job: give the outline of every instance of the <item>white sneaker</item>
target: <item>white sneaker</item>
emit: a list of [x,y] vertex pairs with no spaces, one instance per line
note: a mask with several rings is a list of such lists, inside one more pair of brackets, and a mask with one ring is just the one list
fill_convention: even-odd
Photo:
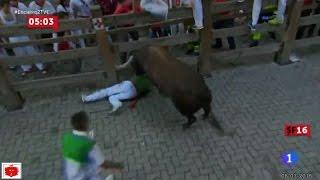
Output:
[[289,59],[289,60],[293,62],[297,62],[300,61],[300,57],[299,57],[295,54],[290,54]]
[[203,26],[198,26],[194,25],[192,28],[195,30],[198,30],[203,29]]
[[86,99],[86,95],[84,94],[82,94],[81,97],[82,102],[84,103],[88,102],[84,99]]
[[105,180],[113,180],[113,178],[114,180],[113,175],[109,175],[108,178],[107,176]]

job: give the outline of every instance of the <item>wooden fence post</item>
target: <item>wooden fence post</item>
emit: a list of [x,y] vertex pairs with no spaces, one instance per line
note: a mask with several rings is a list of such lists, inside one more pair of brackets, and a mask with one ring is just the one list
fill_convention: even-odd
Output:
[[108,35],[105,28],[104,22],[102,17],[92,18],[93,25],[96,32],[96,40],[98,45],[98,49],[103,60],[104,62],[106,72],[107,70],[108,80],[110,84],[116,83],[118,79],[115,64],[115,59],[117,59],[117,57],[115,47],[110,44]]
[[212,49],[211,51],[212,35],[212,27],[211,4],[212,0],[202,0],[203,11],[204,19],[204,27],[200,32],[200,55],[198,61],[198,71],[203,75],[210,75],[210,72],[212,68],[211,65],[212,65],[211,60],[211,55]]
[[6,108],[9,111],[20,109],[23,107],[24,101],[21,96],[20,93],[15,92],[13,88],[11,86],[6,73],[5,70],[1,64],[0,65],[0,96],[2,100],[1,101],[2,103]]
[[290,12],[288,18],[288,24],[285,33],[283,34],[282,41],[282,47],[278,53],[277,52],[276,61],[281,65],[289,64],[291,63],[289,59],[290,54],[292,51],[294,43],[299,26],[299,22],[301,15],[301,14],[303,7],[304,0],[297,0],[292,2],[291,8],[289,12]]

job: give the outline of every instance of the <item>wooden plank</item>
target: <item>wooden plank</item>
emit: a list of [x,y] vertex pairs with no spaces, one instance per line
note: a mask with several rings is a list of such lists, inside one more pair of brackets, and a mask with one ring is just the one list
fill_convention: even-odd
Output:
[[227,59],[232,60],[232,59],[235,60],[241,57],[247,57],[259,55],[267,54],[278,51],[280,48],[281,43],[269,43],[271,44],[264,45],[248,48],[243,48],[232,50],[216,53],[212,53],[211,56],[213,58],[219,59],[224,61],[225,60]]
[[[126,14],[114,15],[105,16],[103,17],[105,25],[108,26],[116,26],[128,24],[134,24],[138,25],[139,24],[143,24],[147,23],[160,21],[162,19],[156,18],[149,13],[145,12],[142,13],[138,13],[136,14],[130,13]],[[184,17],[192,17],[192,9],[190,8],[175,8],[173,9],[169,9],[168,18],[169,19],[179,18]]]
[[314,28],[313,32],[313,36],[318,36],[320,29],[320,24],[316,24],[316,26]]
[[137,25],[128,27],[124,27],[113,29],[106,32],[109,34],[113,34],[126,32],[143,30],[151,28],[156,26],[160,26],[160,27],[173,24],[181,23],[188,20],[192,18],[193,17],[184,17],[182,18],[172,19],[164,21],[154,22],[148,23],[141,25]]
[[73,35],[61,37],[55,38],[36,39],[35,39],[28,41],[21,42],[9,43],[0,43],[0,47],[1,46],[5,48],[11,48],[23,46],[30,45],[36,45],[47,44],[51,44],[55,42],[72,41],[73,41],[84,38],[95,38],[95,33],[91,33],[89,34]]
[[317,37],[305,38],[303,39],[295,40],[294,45],[295,48],[299,48],[308,47],[308,46],[320,44],[320,38],[319,36]]
[[[10,36],[25,35],[32,35],[48,33],[52,33],[55,32],[51,29],[36,29],[38,30],[30,29],[26,28],[25,25],[21,24],[17,24],[19,25],[6,26],[0,27],[0,36],[4,36],[6,37]],[[69,20],[71,19],[63,20],[59,21],[60,26],[59,27],[59,31],[73,30],[76,29],[85,29],[91,27],[91,20],[88,18],[81,18],[83,19],[79,19]]]
[[180,44],[184,44],[190,42],[197,41],[198,39],[198,35],[196,34],[181,34],[174,36],[164,37],[153,39],[147,39],[136,41],[127,42],[117,43],[111,43],[115,46],[118,46],[120,52],[126,52],[141,48],[150,45],[168,46],[172,46]]
[[210,55],[212,51],[211,47],[212,39],[212,26],[211,5],[211,1],[206,0],[202,0],[203,8],[204,23],[204,27],[201,31],[200,29],[200,54],[198,62],[198,71],[203,75],[209,75],[211,70],[211,66]]
[[59,61],[66,60],[81,58],[85,57],[96,56],[98,52],[98,51],[97,47],[89,47],[87,48],[83,48],[71,50],[62,51],[58,52],[54,52],[40,53],[35,55],[25,56],[10,56],[4,57],[0,59],[0,63],[4,63],[7,65],[14,65],[29,64],[33,64],[41,62],[44,63]]
[[98,47],[100,54],[101,55],[105,65],[105,70],[106,70],[108,74],[108,78],[109,82],[113,83],[117,82],[118,79],[115,66],[115,63],[118,57],[118,55],[115,47],[112,47],[112,46],[107,39],[108,39],[106,31],[103,29],[96,31],[96,38],[98,43]]
[[307,16],[305,17],[301,17],[300,22],[299,20],[299,25],[301,26],[305,25],[316,24],[320,22],[320,14],[316,14],[318,15]]
[[98,76],[99,77],[103,77],[103,75],[104,71],[96,71],[94,72],[89,72],[78,74],[67,75],[52,77],[43,79],[31,80],[13,83],[14,88],[20,91],[42,88],[57,87],[61,87],[65,85],[75,85],[80,84],[91,83],[96,82]]
[[276,57],[276,61],[281,65],[283,65],[291,63],[290,59],[289,61],[289,56],[293,48],[294,43],[298,29],[299,26],[299,22],[303,5],[304,1],[305,0],[296,0],[293,5],[289,15],[288,22],[288,26],[286,31],[283,36],[282,43],[282,48],[278,53]]
[[6,108],[8,111],[20,109],[23,107],[24,101],[21,96],[20,93],[15,92],[13,87],[10,82],[9,83],[8,77],[5,71],[5,68],[0,63],[0,95],[2,102],[1,100],[0,104],[3,104]]
[[[235,26],[237,27],[218,29],[214,29],[212,30],[213,34],[213,38],[222,38],[230,36],[236,36],[245,35],[250,33],[250,31],[247,25],[242,25],[240,26]],[[282,26],[271,26],[267,24],[258,24],[257,27],[258,31],[263,33],[264,32],[280,32],[284,31],[285,27],[284,25]]]

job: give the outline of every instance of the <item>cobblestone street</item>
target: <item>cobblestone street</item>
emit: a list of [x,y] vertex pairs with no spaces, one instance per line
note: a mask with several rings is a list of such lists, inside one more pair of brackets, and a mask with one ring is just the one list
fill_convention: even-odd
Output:
[[[115,173],[115,179],[142,180],[162,179],[167,180],[182,180],[186,179],[195,180],[227,180],[231,179],[242,180],[268,180],[273,177],[281,179],[281,173],[311,173],[313,180],[320,179],[320,67],[319,54],[313,54],[306,57],[300,62],[284,66],[269,64],[246,66],[214,71],[211,78],[205,80],[214,94],[213,110],[219,120],[227,131],[235,132],[234,136],[220,136],[216,129],[212,128],[207,121],[200,120],[201,111],[197,115],[199,120],[188,130],[182,131],[182,124],[186,121],[175,109],[169,100],[154,91],[145,98],[139,101],[136,108],[132,110],[128,108],[126,104],[119,115],[113,116],[108,115],[111,106],[104,101],[90,104],[83,104],[80,100],[81,91],[75,91],[65,94],[50,96],[42,96],[38,94],[27,96],[27,101],[23,110],[8,112],[0,108],[0,162],[23,162],[23,179],[30,180],[55,180],[60,179],[61,160],[60,151],[60,139],[63,132],[70,130],[70,115],[81,110],[85,110],[90,114],[92,127],[95,131],[96,139],[107,159],[125,162],[125,170],[121,173]],[[310,123],[312,127],[312,137],[286,137],[282,134],[285,122],[290,123]],[[297,150],[299,157],[299,162],[295,168],[288,168],[281,164],[279,155],[289,150]],[[104,177],[110,172],[103,172]]]

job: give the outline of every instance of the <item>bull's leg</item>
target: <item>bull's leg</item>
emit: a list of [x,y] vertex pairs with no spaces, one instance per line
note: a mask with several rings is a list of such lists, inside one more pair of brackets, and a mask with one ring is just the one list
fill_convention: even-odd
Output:
[[209,103],[203,107],[204,113],[202,117],[203,120],[207,119],[209,115],[211,112],[211,104]]
[[194,115],[190,115],[189,117],[188,115],[188,122],[184,124],[183,125],[183,129],[187,129],[188,128],[196,121],[196,117]]

